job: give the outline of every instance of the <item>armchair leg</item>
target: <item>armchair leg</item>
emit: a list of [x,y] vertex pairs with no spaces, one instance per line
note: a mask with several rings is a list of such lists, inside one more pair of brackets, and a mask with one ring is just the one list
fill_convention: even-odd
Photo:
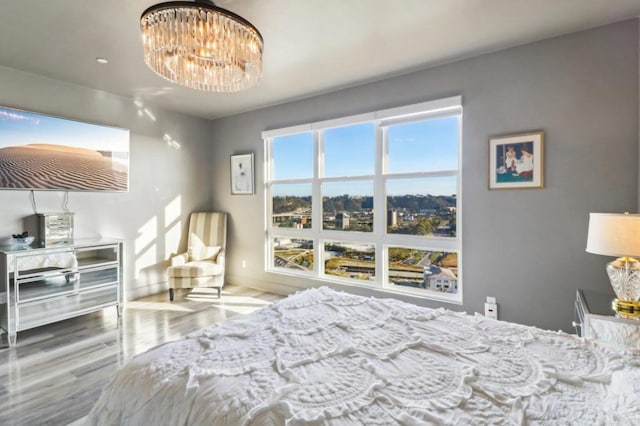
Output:
[[219,286],[217,289],[218,297],[219,300],[221,297],[221,289]]
[[174,299],[174,290],[175,289],[171,288],[169,290],[169,295],[170,301],[173,301]]

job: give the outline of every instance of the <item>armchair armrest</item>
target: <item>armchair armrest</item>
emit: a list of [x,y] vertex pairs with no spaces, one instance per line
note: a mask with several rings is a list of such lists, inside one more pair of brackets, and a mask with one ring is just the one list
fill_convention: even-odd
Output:
[[183,253],[175,256],[171,258],[171,266],[178,266],[186,264],[188,261],[188,253]]
[[224,267],[225,265],[225,250],[223,249],[221,249],[216,258],[216,263]]

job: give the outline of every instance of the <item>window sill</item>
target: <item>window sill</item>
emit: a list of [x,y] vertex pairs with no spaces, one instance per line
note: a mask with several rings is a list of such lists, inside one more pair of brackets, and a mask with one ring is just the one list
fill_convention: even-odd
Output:
[[341,286],[350,287],[378,292],[390,295],[400,295],[423,300],[430,300],[455,305],[463,305],[462,293],[449,295],[445,293],[440,294],[436,292],[425,290],[414,289],[410,287],[402,288],[398,286],[391,287],[387,286],[384,287],[375,281],[361,281],[341,279],[334,278],[329,275],[319,276],[308,273],[298,273],[278,268],[270,268],[265,271],[277,275],[282,275],[299,278],[304,278],[310,281],[316,282],[320,285],[329,283]]

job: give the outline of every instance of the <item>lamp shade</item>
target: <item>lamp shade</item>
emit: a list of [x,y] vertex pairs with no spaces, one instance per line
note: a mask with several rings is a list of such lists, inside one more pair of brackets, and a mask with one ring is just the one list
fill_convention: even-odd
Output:
[[588,236],[586,251],[592,253],[602,255],[618,257],[635,256],[640,256],[640,214],[632,214],[590,213]]

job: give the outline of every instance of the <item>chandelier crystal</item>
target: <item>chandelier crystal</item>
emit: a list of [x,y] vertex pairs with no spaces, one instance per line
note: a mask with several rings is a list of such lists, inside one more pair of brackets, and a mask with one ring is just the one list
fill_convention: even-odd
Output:
[[262,78],[262,63],[263,41],[261,34],[252,24],[243,18],[227,10],[215,6],[213,2],[206,0],[196,0],[195,2],[181,1],[173,1],[158,4],[147,9],[141,16],[141,26],[145,63],[157,74],[177,84],[194,89],[216,92],[237,92],[254,86]]

